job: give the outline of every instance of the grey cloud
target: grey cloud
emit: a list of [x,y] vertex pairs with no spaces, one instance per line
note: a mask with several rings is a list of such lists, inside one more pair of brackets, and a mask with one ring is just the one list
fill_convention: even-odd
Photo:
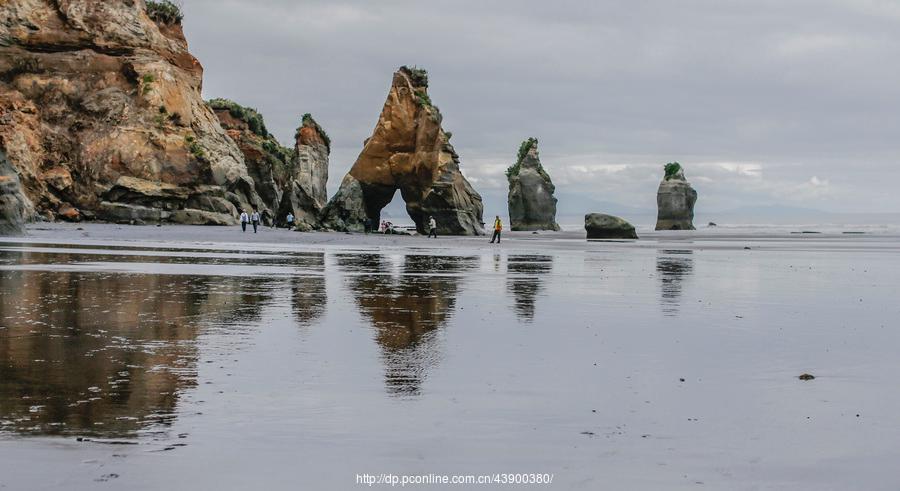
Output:
[[[700,206],[725,207],[771,203],[857,211],[898,210],[900,203],[890,184],[900,178],[897,168],[900,102],[900,67],[894,63],[900,50],[900,8],[886,2],[821,0],[739,2],[719,0],[670,2],[664,0],[631,2],[445,1],[321,2],[185,0],[185,30],[193,51],[206,67],[205,95],[228,97],[258,108],[277,137],[288,143],[301,113],[313,112],[333,137],[332,187],[352,163],[376,121],[395,67],[415,63],[430,70],[432,98],[441,108],[466,172],[485,196],[502,197],[506,185],[502,173],[524,137],[538,136],[543,160],[558,183],[559,197],[589,195],[630,206],[652,205],[662,163],[676,159],[685,164],[701,193]],[[757,176],[739,175],[719,165],[728,163],[758,166]],[[503,207],[501,198],[490,198],[488,206]],[[605,167],[628,170],[585,172]]]

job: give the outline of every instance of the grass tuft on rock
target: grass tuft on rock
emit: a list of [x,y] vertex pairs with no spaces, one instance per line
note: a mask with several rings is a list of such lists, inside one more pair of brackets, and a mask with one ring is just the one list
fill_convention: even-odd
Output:
[[427,70],[414,66],[410,67],[405,65],[399,68],[403,72],[410,78],[410,80],[415,87],[428,87],[428,75]]
[[263,117],[256,109],[243,106],[231,100],[219,98],[208,101],[208,105],[215,110],[226,110],[230,113],[232,117],[239,119],[247,124],[251,132],[262,138],[267,139],[272,138],[265,125]]
[[327,149],[330,154],[331,146],[331,140],[329,136],[325,130],[317,123],[310,113],[304,113],[301,119],[302,126],[296,130],[295,135],[296,140],[299,136],[300,131],[303,126],[309,126],[314,128],[319,134],[322,138],[325,144]]
[[677,162],[666,163],[664,167],[665,175],[665,180],[669,180],[675,177],[682,168],[682,166]]
[[180,24],[183,19],[183,14],[180,7],[176,4],[169,0],[162,0],[158,1],[150,0],[146,0],[146,12],[149,18],[157,23],[167,25]]
[[508,178],[519,173],[522,162],[532,147],[538,144],[538,138],[530,137],[521,143],[517,155],[517,159],[514,165],[509,167],[506,171],[506,175]]

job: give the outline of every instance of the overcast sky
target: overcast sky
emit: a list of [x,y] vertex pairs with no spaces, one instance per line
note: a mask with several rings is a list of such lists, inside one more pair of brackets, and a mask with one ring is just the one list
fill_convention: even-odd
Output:
[[678,160],[699,194],[698,209],[723,210],[748,206],[779,205],[854,212],[900,211],[900,92],[900,2],[875,0],[743,1],[554,1],[416,0],[406,1],[184,0],[184,27],[192,52],[205,66],[204,97],[226,97],[261,111],[271,132],[288,145],[302,113],[311,112],[333,138],[329,188],[333,192],[372,132],[389,88],[392,72],[403,63],[428,69],[431,99],[440,107],[467,176],[486,199],[486,215],[505,208],[505,168],[513,162],[519,143],[529,135],[540,139],[541,159],[556,184],[560,206],[594,200],[653,210],[663,163]]

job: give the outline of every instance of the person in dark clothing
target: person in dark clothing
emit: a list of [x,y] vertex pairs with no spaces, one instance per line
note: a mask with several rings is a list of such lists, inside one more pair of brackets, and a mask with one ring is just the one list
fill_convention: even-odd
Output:
[[250,219],[252,223],[254,231],[254,233],[257,233],[257,230],[260,223],[260,217],[259,213],[255,210],[254,210],[250,217]]
[[428,223],[429,231],[428,238],[432,237],[437,238],[436,226],[436,222],[433,216],[431,216]]

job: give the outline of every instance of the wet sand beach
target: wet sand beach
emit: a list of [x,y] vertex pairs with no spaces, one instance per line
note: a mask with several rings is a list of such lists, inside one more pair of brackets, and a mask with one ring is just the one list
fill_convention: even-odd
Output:
[[552,473],[553,484],[524,486],[537,489],[898,489],[900,482],[893,465],[900,457],[900,399],[893,388],[899,374],[900,242],[895,234],[798,234],[730,229],[643,234],[640,241],[585,241],[583,232],[508,233],[499,247],[485,238],[438,238],[262,230],[256,236],[230,227],[82,225],[34,225],[26,238],[0,238],[0,489],[362,489],[357,474],[445,474]]

